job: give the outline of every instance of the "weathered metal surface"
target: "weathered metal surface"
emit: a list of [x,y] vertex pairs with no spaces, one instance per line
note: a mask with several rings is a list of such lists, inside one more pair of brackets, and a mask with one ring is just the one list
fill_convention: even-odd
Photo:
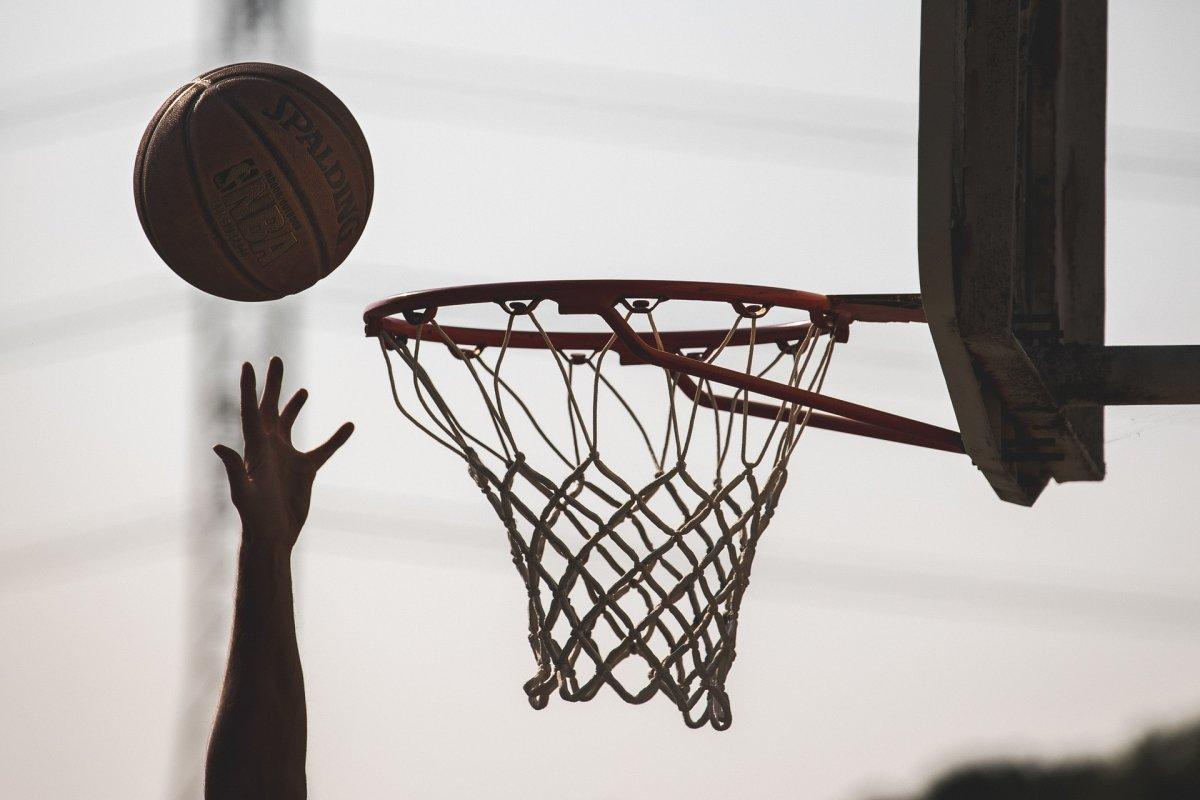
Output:
[[1103,346],[1080,344],[1068,344],[1046,348],[1035,355],[1044,375],[1050,376],[1053,392],[1060,403],[1069,406],[1145,405],[1168,404],[1200,404],[1200,345],[1136,346]]
[[1002,499],[1030,506],[1049,481],[1098,480],[1103,477],[1103,410],[1095,407],[1064,407],[1027,351],[1048,343],[1104,343],[1104,130],[1107,7],[1105,1],[1035,0],[1002,3],[977,0],[924,0],[922,18],[918,220],[920,272],[924,307],[968,453]]

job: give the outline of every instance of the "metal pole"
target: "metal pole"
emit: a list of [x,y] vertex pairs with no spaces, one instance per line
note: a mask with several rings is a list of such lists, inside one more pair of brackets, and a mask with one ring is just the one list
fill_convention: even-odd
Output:
[[[194,402],[190,422],[189,450],[194,460],[190,473],[191,496],[188,518],[184,617],[185,651],[177,745],[168,796],[182,800],[202,798],[206,747],[219,696],[227,653],[239,524],[230,502],[224,470],[209,449],[218,442],[239,446],[241,440],[236,387],[240,362],[250,360],[261,374],[267,358],[278,353],[294,368],[299,359],[298,324],[300,305],[294,298],[262,304],[229,301],[196,293],[192,303],[192,366]],[[202,69],[239,61],[262,60],[298,66],[304,51],[294,15],[296,0],[207,0],[203,19],[216,21],[215,29],[203,31]]]
[[1068,344],[1031,350],[1037,357],[1040,371],[1053,382],[1050,388],[1062,404],[1091,406],[1200,404],[1200,345],[1162,345],[1118,346]]

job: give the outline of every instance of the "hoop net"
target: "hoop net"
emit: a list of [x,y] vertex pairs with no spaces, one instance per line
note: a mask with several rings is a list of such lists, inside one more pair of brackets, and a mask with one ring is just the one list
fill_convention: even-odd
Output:
[[[532,707],[542,709],[556,691],[566,701],[589,701],[606,684],[627,703],[642,703],[660,693],[677,706],[688,726],[726,729],[732,720],[725,682],[735,656],[739,612],[760,537],[770,523],[787,476],[787,465],[813,412],[799,405],[782,404],[773,419],[751,419],[749,395],[697,381],[686,394],[686,377],[654,366],[620,367],[615,337],[590,352],[569,352],[556,345],[532,303],[498,303],[506,316],[499,346],[482,348],[454,340],[457,331],[428,318],[411,326],[413,336],[378,331],[395,405],[410,422],[461,459],[504,526],[514,564],[527,589],[529,637],[537,671],[523,686]],[[819,393],[831,360],[835,341],[816,326],[797,326],[797,340],[763,342],[758,336],[766,309],[735,306],[735,318],[722,338],[692,357]],[[640,336],[664,350],[653,304],[625,309],[645,330]],[[538,350],[509,347],[519,330],[536,332],[542,343]]]

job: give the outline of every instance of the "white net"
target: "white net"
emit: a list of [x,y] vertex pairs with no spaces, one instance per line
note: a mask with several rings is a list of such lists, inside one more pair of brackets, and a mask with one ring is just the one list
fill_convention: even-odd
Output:
[[[726,729],[732,720],[725,682],[734,657],[739,612],[759,538],[770,522],[787,476],[787,466],[812,410],[784,403],[768,419],[754,418],[746,391],[723,397],[710,383],[653,367],[619,365],[615,338],[591,352],[565,352],[544,328],[534,304],[508,304],[502,343],[486,350],[454,340],[454,331],[431,319],[419,323],[419,335],[403,337],[382,330],[378,333],[396,406],[412,423],[460,458],[504,525],[514,564],[527,589],[530,642],[537,670],[524,687],[533,708],[543,708],[554,693],[569,701],[589,701],[605,684],[628,703],[642,703],[661,692],[679,708],[688,726]],[[800,326],[797,341],[763,343],[755,337],[767,309],[735,306],[736,316],[723,340],[688,356],[819,393],[833,354],[834,339],[815,327]],[[648,328],[642,338],[663,349],[653,306],[628,311]],[[539,333],[543,349],[509,348],[510,336],[521,329]]]

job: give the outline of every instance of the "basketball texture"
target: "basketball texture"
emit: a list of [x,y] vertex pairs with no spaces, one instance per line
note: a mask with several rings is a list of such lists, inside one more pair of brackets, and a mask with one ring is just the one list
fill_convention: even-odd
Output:
[[336,96],[317,81],[296,70],[265,63],[240,63],[208,71],[174,92],[153,117],[141,140],[134,168],[134,200],[144,232],[162,259],[181,277],[205,292],[233,300],[256,301],[275,299],[307,289],[340,265],[358,240],[369,215],[373,194],[373,168],[366,140],[350,112]]

